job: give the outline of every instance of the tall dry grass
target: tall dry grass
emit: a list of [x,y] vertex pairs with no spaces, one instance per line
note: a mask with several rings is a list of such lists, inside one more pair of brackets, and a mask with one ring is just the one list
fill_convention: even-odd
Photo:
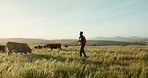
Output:
[[79,55],[79,47],[77,46],[71,46],[67,48],[62,47],[64,48],[63,49],[59,51],[59,50],[48,51],[48,49],[43,49],[37,50],[39,49],[34,49],[32,53],[27,55],[23,54],[22,55],[13,53],[9,56],[5,56],[5,54],[4,53],[0,53],[0,78],[148,78],[148,46],[86,46],[85,50],[87,55],[89,57],[85,59],[84,57],[80,58]]

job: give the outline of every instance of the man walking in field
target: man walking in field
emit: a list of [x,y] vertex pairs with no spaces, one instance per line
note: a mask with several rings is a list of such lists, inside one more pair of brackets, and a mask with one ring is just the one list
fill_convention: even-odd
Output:
[[83,35],[83,33],[84,32],[80,31],[79,42],[78,40],[80,47],[80,58],[82,56],[82,52],[86,58],[87,57],[85,53],[84,48],[86,43],[86,39]]

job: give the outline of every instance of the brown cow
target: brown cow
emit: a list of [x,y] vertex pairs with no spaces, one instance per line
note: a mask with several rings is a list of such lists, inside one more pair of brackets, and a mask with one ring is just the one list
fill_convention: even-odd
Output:
[[6,45],[0,45],[0,52],[5,52],[6,51],[5,46]]
[[6,45],[6,49],[8,53],[8,55],[13,52],[17,53],[20,52],[22,54],[23,53],[27,54],[27,52],[31,53],[31,49],[30,48],[26,43],[22,43],[12,42],[8,42]]
[[51,50],[59,48],[57,49],[61,49],[61,44],[59,43],[55,43],[57,44],[47,44],[43,47],[46,48],[50,48]]

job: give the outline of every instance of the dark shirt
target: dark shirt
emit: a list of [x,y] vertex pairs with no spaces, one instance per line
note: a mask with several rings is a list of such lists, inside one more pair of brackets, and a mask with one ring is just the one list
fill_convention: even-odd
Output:
[[83,46],[85,46],[86,40],[86,38],[82,35],[80,35],[79,38],[79,44]]

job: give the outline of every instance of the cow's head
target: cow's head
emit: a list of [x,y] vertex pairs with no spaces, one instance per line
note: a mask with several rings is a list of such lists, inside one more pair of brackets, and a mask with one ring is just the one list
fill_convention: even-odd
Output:
[[44,45],[43,48],[47,48],[47,45]]
[[27,52],[31,53],[32,51],[32,49],[28,49],[30,50]]

